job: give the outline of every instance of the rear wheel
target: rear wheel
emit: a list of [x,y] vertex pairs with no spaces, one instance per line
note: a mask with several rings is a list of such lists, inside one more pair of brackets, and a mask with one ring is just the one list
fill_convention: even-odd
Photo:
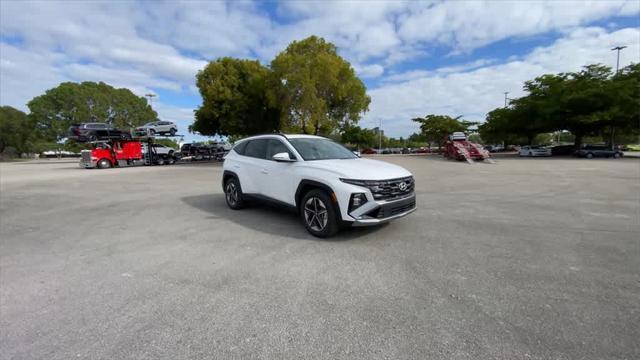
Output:
[[314,236],[324,238],[335,235],[339,228],[336,213],[329,196],[325,191],[317,189],[308,192],[303,198],[301,204],[301,217],[307,231]]
[[616,159],[621,157],[623,155],[620,153],[616,153],[618,152],[614,153],[613,157],[616,158]]
[[170,131],[170,135],[173,136],[175,135],[177,130],[173,128],[171,128]]
[[109,168],[111,167],[111,163],[109,160],[105,159],[102,159],[98,161],[97,166],[100,169],[104,169]]
[[231,209],[236,210],[241,209],[245,207],[245,203],[240,185],[238,179],[234,177],[230,177],[225,183],[224,189],[225,193],[225,197],[227,204]]
[[591,159],[595,156],[591,153],[587,153],[586,156],[587,159]]
[[155,129],[149,129],[149,134],[152,136],[154,136],[156,133]]

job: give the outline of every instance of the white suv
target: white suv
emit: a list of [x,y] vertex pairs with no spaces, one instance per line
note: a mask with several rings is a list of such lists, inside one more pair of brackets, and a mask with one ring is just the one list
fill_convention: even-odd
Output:
[[225,158],[222,183],[227,204],[232,209],[242,209],[249,199],[265,199],[292,207],[299,213],[306,228],[313,236],[326,237],[334,235],[342,225],[358,226],[379,224],[412,213],[416,207],[413,175],[404,168],[385,162],[360,158],[343,146],[328,139],[319,136],[270,134],[246,138],[237,143]]

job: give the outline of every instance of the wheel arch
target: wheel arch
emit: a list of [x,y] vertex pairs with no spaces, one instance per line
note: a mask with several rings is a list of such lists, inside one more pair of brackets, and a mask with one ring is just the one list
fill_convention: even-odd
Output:
[[223,190],[224,188],[224,186],[228,179],[232,178],[236,178],[238,181],[238,182],[240,181],[238,176],[235,172],[227,170],[226,169],[223,173],[222,182]]
[[301,201],[305,194],[310,191],[315,189],[319,189],[327,192],[329,196],[332,200],[332,204],[340,220],[342,218],[338,201],[333,190],[329,185],[314,180],[304,179],[299,182],[295,194],[295,202],[297,210],[300,211]]

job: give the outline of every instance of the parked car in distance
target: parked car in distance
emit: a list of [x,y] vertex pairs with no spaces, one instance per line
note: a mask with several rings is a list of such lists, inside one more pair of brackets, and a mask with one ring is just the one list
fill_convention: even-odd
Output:
[[587,145],[575,152],[576,156],[580,157],[584,157],[590,159],[596,157],[604,157],[608,158],[611,157],[615,158],[619,158],[623,156],[623,152],[617,149],[613,150],[608,146],[604,145]]
[[362,150],[361,153],[362,154],[364,155],[377,154],[377,151],[371,148],[366,148]]
[[503,145],[488,145],[484,147],[484,149],[490,152],[501,152],[505,150]]
[[176,134],[178,129],[176,124],[172,122],[168,121],[153,121],[155,122],[150,122],[142,126],[135,129],[136,133],[141,133],[151,135],[159,134],[160,135],[166,135],[168,134],[172,136]]
[[385,162],[358,157],[345,147],[329,139],[311,135],[293,135],[272,134],[250,137],[239,141],[226,157],[223,167],[222,185],[227,205],[234,210],[243,208],[249,199],[262,199],[287,206],[297,211],[308,232],[317,237],[328,237],[334,235],[342,226],[363,226],[380,224],[407,215],[416,209],[416,196],[414,190],[414,179],[411,173],[402,167]]
[[519,156],[537,157],[542,156],[552,156],[551,149],[541,146],[522,146],[518,152]]
[[568,155],[572,155],[575,151],[575,147],[572,143],[568,145],[560,145],[552,146],[551,148],[551,152],[552,156]]
[[69,127],[68,132],[69,138],[82,142],[104,140],[127,140],[131,139],[131,135],[128,131],[115,128],[112,124],[93,122],[91,123],[86,123],[74,124]]

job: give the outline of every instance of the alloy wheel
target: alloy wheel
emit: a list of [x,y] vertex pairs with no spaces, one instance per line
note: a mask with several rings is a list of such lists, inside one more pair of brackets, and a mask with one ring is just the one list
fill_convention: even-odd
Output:
[[238,202],[239,195],[238,194],[238,190],[236,186],[233,181],[229,181],[227,184],[226,189],[226,199],[229,204],[233,206],[235,206]]
[[326,206],[322,200],[315,196],[309,198],[306,202],[304,206],[304,213],[306,224],[313,230],[319,232],[324,230],[327,225],[328,219],[328,214]]

